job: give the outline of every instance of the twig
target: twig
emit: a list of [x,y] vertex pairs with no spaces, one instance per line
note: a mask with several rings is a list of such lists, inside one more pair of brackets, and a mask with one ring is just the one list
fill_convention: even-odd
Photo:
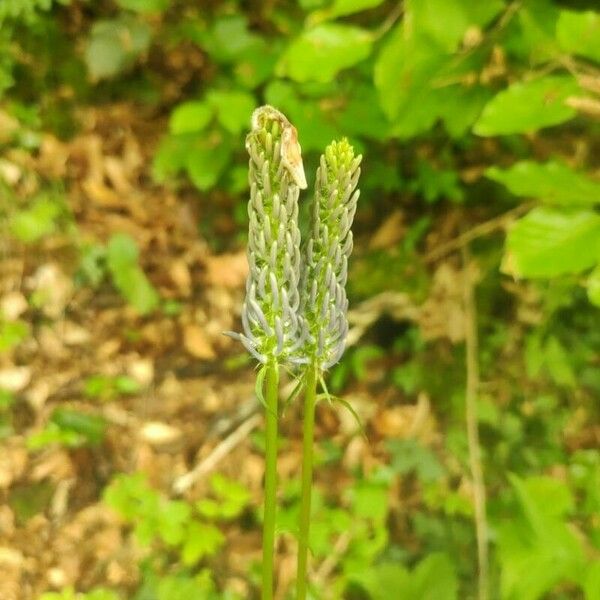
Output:
[[313,581],[316,586],[321,586],[333,571],[337,565],[341,557],[347,549],[350,543],[352,536],[350,532],[343,532],[338,538],[335,543],[331,553],[325,558],[313,576]]
[[456,250],[461,248],[478,238],[492,233],[497,230],[505,227],[517,217],[522,215],[536,205],[532,202],[526,202],[498,216],[477,225],[450,241],[440,245],[425,255],[423,259],[425,263],[429,263],[434,262]]
[[404,10],[403,2],[399,2],[392,10],[377,30],[374,31],[373,35],[373,39],[377,40],[384,36],[393,26],[403,14]]
[[475,523],[477,543],[478,565],[478,600],[487,600],[489,592],[488,526],[486,516],[486,494],[481,457],[477,417],[477,398],[479,387],[478,341],[476,307],[472,280],[468,271],[469,267],[469,248],[465,244],[462,248],[463,272],[463,298],[465,314],[466,374],[465,407],[468,450],[473,489],[475,509]]
[[177,494],[182,494],[204,476],[217,466],[218,463],[238,445],[260,424],[262,418],[260,414],[256,413],[247,419],[226,438],[215,447],[207,457],[192,470],[176,479],[172,487],[173,491]]

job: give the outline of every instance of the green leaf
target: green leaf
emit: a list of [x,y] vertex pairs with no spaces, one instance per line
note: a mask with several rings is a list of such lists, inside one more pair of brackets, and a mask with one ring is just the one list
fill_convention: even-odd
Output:
[[164,12],[169,6],[171,0],[116,0],[116,2],[121,8],[144,14],[145,13],[151,13]]
[[214,111],[212,107],[203,101],[189,101],[178,105],[172,113],[169,120],[169,129],[171,133],[176,134],[195,132],[199,132],[205,129],[212,118]]
[[135,473],[131,474],[118,474],[104,490],[103,495],[103,501],[123,518],[130,521],[139,516],[139,504],[141,499],[145,499],[150,500],[150,504],[158,504],[159,500],[158,493],[149,486],[145,474],[141,473]]
[[577,581],[584,567],[584,559],[581,543],[565,521],[565,514],[573,509],[572,495],[564,482],[547,477],[534,477],[524,480],[512,475],[511,480],[518,501],[517,512],[513,509],[507,519],[498,526],[498,548],[501,567],[501,597],[506,599],[537,600],[559,583],[565,581]]
[[451,55],[446,54],[440,46],[427,38],[407,34],[403,25],[397,27],[380,53],[375,65],[374,76],[380,104],[384,112],[393,124],[391,133],[402,138],[407,138],[429,130],[439,119],[443,120],[447,130],[454,137],[461,137],[477,118],[489,96],[489,91],[478,85],[469,86],[445,83],[461,76],[463,72],[477,67],[468,63],[455,66]]
[[575,171],[566,165],[558,162],[537,163],[533,161],[521,161],[506,169],[501,169],[495,166],[488,168],[486,172],[487,177],[504,185],[515,195],[540,199],[546,203],[569,206],[591,206],[600,202],[600,183],[593,180]]
[[569,361],[569,356],[566,349],[555,336],[550,336],[544,348],[544,358],[547,369],[553,381],[558,384],[574,389],[577,387],[577,380]]
[[290,44],[281,57],[277,67],[277,74],[287,76],[299,82],[315,81],[320,82],[331,82],[339,72],[362,61],[369,56],[372,46],[372,37],[370,33],[364,30],[353,26],[330,23],[324,23],[304,32]]
[[202,557],[213,555],[222,546],[225,540],[224,536],[218,528],[211,524],[207,524],[196,521],[191,521],[188,526],[181,554],[183,563],[189,566],[196,564]]
[[547,207],[540,207],[534,209],[524,217],[515,223],[509,232],[506,244],[506,251],[503,264],[503,271],[517,277],[551,277],[564,274],[580,272],[596,264],[600,251],[600,215],[590,211],[563,211]]
[[29,333],[29,325],[23,321],[18,320],[16,321],[10,321],[6,322],[0,321],[0,353],[5,352],[16,346],[26,338]]
[[221,17],[216,19],[211,29],[207,32],[203,30],[195,31],[193,37],[217,62],[230,63],[242,60],[244,55],[260,46],[264,46],[264,40],[255,34],[249,32],[246,17],[238,14]]
[[339,132],[322,107],[322,103],[311,98],[301,97],[292,83],[275,80],[265,89],[265,98],[267,102],[281,109],[290,119],[301,133],[301,143],[303,151],[313,150],[321,152],[324,147],[339,136]]
[[134,240],[126,234],[116,234],[111,237],[107,247],[106,262],[114,284],[129,303],[142,315],[149,313],[156,308],[159,302],[159,297],[156,291],[139,266],[137,261],[139,252]]
[[134,64],[137,57],[148,49],[151,39],[151,31],[148,25],[131,17],[124,16],[118,19],[112,20],[98,21],[93,25],[85,52],[85,61],[92,80],[114,77]]
[[448,556],[440,553],[430,555],[419,563],[413,574],[413,587],[414,591],[411,597],[426,600],[455,600],[458,596],[458,582],[452,562]]
[[[190,148],[186,158],[185,165],[186,170],[190,178],[194,184],[199,190],[204,191],[209,190],[216,184],[228,163],[231,155],[231,148],[220,135],[213,139],[200,141],[195,147]],[[221,139],[221,143],[214,143]]]
[[594,11],[580,12],[561,10],[556,29],[556,35],[561,48],[567,52],[594,60],[600,63],[600,14]]
[[334,0],[333,5],[328,9],[326,9],[328,16],[333,18],[352,14],[376,7],[383,3],[384,0]]
[[75,410],[64,408],[56,408],[51,417],[51,422],[57,425],[62,430],[74,432],[83,436],[91,445],[97,445],[102,442],[106,428],[106,422],[101,416],[83,413]]
[[596,560],[585,569],[582,573],[583,586],[585,595],[585,600],[600,600],[600,560]]
[[470,0],[454,0],[450,2],[446,0],[413,0],[408,2],[408,12],[412,18],[414,30],[431,38],[448,52],[455,51],[463,39],[468,29],[474,27],[485,27],[504,7],[504,3],[500,0],[492,0],[484,2],[474,2]]
[[518,56],[521,60],[529,60],[533,64],[543,63],[553,58],[560,52],[555,35],[557,20],[560,12],[555,4],[550,0],[527,0],[516,13],[517,21],[519,25],[512,40],[508,40],[507,47],[508,51]]
[[384,562],[368,570],[365,575],[357,578],[368,591],[372,600],[387,600],[394,598],[421,600],[456,600],[458,592],[458,583],[453,564],[446,554],[435,553],[428,556],[418,564],[412,572],[396,562]]
[[592,272],[589,277],[587,281],[587,294],[590,302],[595,306],[600,307],[600,263]]
[[429,128],[435,122],[436,116],[429,105],[432,100],[429,95],[431,78],[440,68],[446,59],[439,48],[435,45],[406,34],[401,24],[393,32],[388,42],[380,52],[375,65],[374,75],[381,105],[388,118],[393,121],[407,112],[411,115],[407,120],[408,126],[412,120],[412,131],[417,131]]
[[56,230],[56,222],[61,212],[59,204],[55,201],[49,198],[42,198],[34,202],[28,209],[16,212],[9,222],[9,227],[12,234],[24,243],[32,243],[38,241],[43,237],[52,233]]
[[246,487],[237,482],[217,473],[211,479],[211,486],[214,492],[221,500],[220,512],[220,516],[225,519],[233,519],[239,515],[250,500],[250,494]]
[[546,127],[559,124],[569,120],[576,114],[576,110],[564,104],[567,98],[578,93],[580,89],[574,78],[567,76],[547,76],[530,81],[515,83],[492,98],[485,107],[474,128],[475,133],[482,136],[489,136],[531,132]]
[[190,518],[191,513],[191,509],[189,505],[182,501],[166,501],[161,504],[159,518],[158,533],[163,541],[167,544],[173,546],[180,544],[184,538],[186,526]]
[[218,119],[222,126],[232,134],[237,135],[241,132],[249,128],[251,115],[256,106],[256,102],[254,96],[248,92],[238,91],[227,91],[213,90],[207,95],[207,100],[212,106],[216,110]]

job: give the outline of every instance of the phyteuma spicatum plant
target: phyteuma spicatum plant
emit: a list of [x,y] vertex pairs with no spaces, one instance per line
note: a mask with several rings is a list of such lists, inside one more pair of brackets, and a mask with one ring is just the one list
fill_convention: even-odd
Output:
[[300,289],[301,319],[303,330],[303,344],[298,356],[299,362],[306,363],[304,372],[305,398],[303,422],[303,450],[301,507],[300,511],[297,586],[297,600],[305,600],[307,591],[307,569],[312,479],[314,420],[317,382],[322,380],[323,373],[340,360],[344,350],[348,329],[347,316],[348,302],[345,288],[348,271],[348,261],[353,245],[352,224],[356,210],[359,193],[357,189],[362,156],[355,156],[353,147],[345,140],[331,142],[320,159],[311,209],[310,237],[303,247],[303,265]]
[[296,130],[281,112],[269,105],[254,110],[251,121],[251,130],[246,139],[246,148],[250,156],[249,168],[250,199],[248,204],[249,224],[248,255],[249,271],[246,287],[246,297],[242,310],[243,333],[228,334],[242,342],[245,347],[262,365],[257,377],[257,395],[266,407],[265,466],[265,496],[264,505],[262,595],[263,600],[270,600],[273,595],[273,550],[275,533],[276,489],[277,478],[276,467],[278,428],[278,385],[279,365],[298,352],[303,342],[301,322],[298,313],[300,302],[298,290],[301,266],[300,237],[298,226],[298,203],[299,189],[307,187]]

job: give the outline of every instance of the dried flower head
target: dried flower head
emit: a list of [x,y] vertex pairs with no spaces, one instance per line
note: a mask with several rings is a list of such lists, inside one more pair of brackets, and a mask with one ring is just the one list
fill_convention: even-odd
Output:
[[356,210],[359,193],[356,189],[360,173],[361,155],[355,157],[353,147],[345,139],[331,143],[321,157],[315,185],[315,194],[311,208],[311,235],[303,250],[304,265],[302,270],[301,295],[301,309],[305,339],[299,363],[307,357],[322,370],[328,369],[340,359],[343,353],[348,329],[347,314],[348,302],[345,289],[349,257],[353,246],[351,227]]
[[250,270],[246,285],[246,297],[242,310],[243,334],[229,334],[240,340],[251,354],[263,364],[271,360],[282,360],[298,350],[301,330],[297,314],[299,306],[298,286],[300,273],[300,235],[298,227],[298,190],[306,185],[296,130],[282,113],[270,106],[263,106],[253,113],[251,130],[246,139],[246,147],[250,155],[249,168],[250,198],[248,208],[249,222],[248,258]]

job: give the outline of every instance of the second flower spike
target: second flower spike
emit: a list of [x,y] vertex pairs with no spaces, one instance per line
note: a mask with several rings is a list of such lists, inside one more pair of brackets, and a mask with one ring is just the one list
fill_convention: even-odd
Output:
[[337,363],[344,350],[348,328],[346,316],[348,304],[345,288],[347,278],[348,260],[353,244],[351,228],[356,210],[359,193],[356,189],[360,173],[361,155],[355,157],[353,147],[345,140],[331,142],[321,157],[316,179],[315,194],[311,209],[311,232],[303,252],[304,264],[302,272],[301,293],[301,302],[305,340],[302,355],[322,371]]

